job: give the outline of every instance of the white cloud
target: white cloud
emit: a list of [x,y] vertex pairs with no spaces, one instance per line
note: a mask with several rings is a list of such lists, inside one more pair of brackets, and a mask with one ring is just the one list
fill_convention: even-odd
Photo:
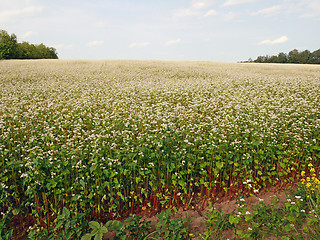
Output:
[[191,8],[195,9],[199,9],[206,8],[208,5],[208,3],[206,2],[199,1],[201,2],[196,2],[192,4]]
[[204,17],[213,16],[218,14],[217,11],[216,11],[213,9],[209,10],[204,14]]
[[287,41],[288,39],[288,37],[286,36],[281,36],[281,37],[274,40],[264,40],[258,43],[258,45],[273,45],[283,43]]
[[103,28],[108,24],[106,22],[102,21],[98,21],[94,23],[93,26],[99,28]]
[[179,37],[179,39],[170,40],[165,43],[165,45],[170,46],[171,45],[180,43],[182,41]]
[[227,7],[225,6],[229,6],[241,4],[253,2],[254,2],[258,0],[226,0],[224,4],[221,6]]
[[300,17],[305,18],[312,18],[319,17],[320,15],[320,1],[318,0],[310,0],[312,1],[307,1],[306,3],[307,11],[306,13],[301,15]]
[[222,16],[223,20],[225,21],[229,21],[235,18],[236,16],[237,15],[233,12],[231,11],[227,13]]
[[139,48],[144,47],[150,44],[148,43],[150,42],[135,42],[133,43],[132,43],[128,46],[131,48]]
[[36,32],[30,31],[26,32],[23,34],[19,36],[23,39],[24,39],[36,34]]
[[183,8],[179,9],[174,12],[174,16],[178,17],[182,17],[197,16],[205,14],[202,12],[211,5],[212,5],[212,3],[208,1],[194,1],[191,5],[191,6],[187,8]]
[[251,13],[251,15],[255,16],[256,15],[260,15],[271,16],[279,13],[280,9],[282,8],[281,5],[275,5],[275,6],[268,8],[262,9],[256,12]]
[[23,8],[12,10],[8,10],[0,12],[0,21],[8,21],[12,18],[16,17],[17,16],[32,15],[41,12],[43,9],[43,7],[39,6],[31,6]]
[[63,49],[70,49],[74,47],[74,45],[72,44],[57,44],[52,46],[53,48],[62,50]]
[[180,9],[174,12],[174,16],[179,17],[185,17],[199,15],[200,13],[200,12],[191,8],[184,8]]
[[86,44],[89,46],[98,46],[103,44],[105,42],[101,40],[95,40],[97,41],[92,41]]

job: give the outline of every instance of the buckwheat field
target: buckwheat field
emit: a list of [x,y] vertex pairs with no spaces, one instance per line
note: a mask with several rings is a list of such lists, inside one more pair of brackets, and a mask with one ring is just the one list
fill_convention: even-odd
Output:
[[297,182],[301,178],[300,173],[308,168],[308,164],[313,164],[318,177],[320,153],[320,66],[311,65],[247,64],[202,62],[111,60],[101,61],[36,60],[32,61],[0,61],[0,213],[2,228],[7,229],[18,226],[26,232],[36,228],[40,231],[48,230],[64,207],[88,221],[96,219],[103,221],[127,217],[131,213],[141,213],[156,214],[167,208],[202,208],[210,201],[237,194],[258,193],[263,188]]

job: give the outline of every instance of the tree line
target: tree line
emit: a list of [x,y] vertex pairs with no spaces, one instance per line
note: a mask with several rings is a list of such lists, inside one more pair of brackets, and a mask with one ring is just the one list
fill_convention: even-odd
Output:
[[277,55],[268,56],[270,55],[262,56],[258,56],[257,59],[253,60],[249,59],[249,62],[266,63],[287,63],[308,64],[320,64],[320,49],[316,50],[317,51],[310,52],[309,50],[299,51],[296,49],[294,49],[287,54],[282,52]]
[[25,42],[19,43],[17,40],[17,36],[14,34],[9,35],[7,31],[3,30],[0,30],[0,59],[58,59],[57,53],[55,48],[45,46],[43,43],[39,44],[32,44]]

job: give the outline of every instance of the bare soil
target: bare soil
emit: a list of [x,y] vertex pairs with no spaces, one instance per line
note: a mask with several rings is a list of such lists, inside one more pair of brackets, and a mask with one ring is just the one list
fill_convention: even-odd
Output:
[[[200,240],[199,234],[203,234],[207,229],[207,218],[206,213],[208,213],[208,205],[202,210],[198,210],[191,206],[191,209],[185,210],[181,208],[173,215],[172,219],[186,218],[188,226],[190,230],[195,236],[192,240]],[[248,205],[248,209],[250,210],[252,206],[258,204],[259,198],[264,200],[264,203],[269,207],[274,196],[278,198],[280,203],[284,203],[289,192],[288,190],[278,190],[274,188],[265,190],[254,196],[251,196],[244,198]],[[214,203],[213,207],[218,210],[221,209],[223,214],[231,214],[236,211],[238,207],[236,203],[237,199],[229,200],[224,199],[222,201]],[[154,216],[150,217],[144,216],[142,215],[145,220],[151,222],[151,231],[154,231],[156,229],[156,225],[158,221],[158,218]],[[228,230],[223,232],[222,239],[235,239],[234,231]],[[104,234],[104,240],[112,240],[116,236],[116,232],[115,231]]]

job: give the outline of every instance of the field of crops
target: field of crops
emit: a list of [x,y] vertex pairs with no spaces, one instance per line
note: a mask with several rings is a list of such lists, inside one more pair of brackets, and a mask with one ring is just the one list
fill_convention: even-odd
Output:
[[0,214],[2,227],[9,229],[14,224],[26,229],[36,225],[46,229],[65,206],[77,213],[83,213],[87,220],[98,219],[102,221],[124,217],[130,213],[149,212],[153,214],[167,208],[195,206],[201,208],[210,199],[247,192],[258,193],[262,188],[297,181],[300,177],[299,173],[311,163],[318,169],[320,156],[320,66],[306,65],[231,64],[204,62],[150,61],[86,61],[43,60],[39,61],[0,61]]

